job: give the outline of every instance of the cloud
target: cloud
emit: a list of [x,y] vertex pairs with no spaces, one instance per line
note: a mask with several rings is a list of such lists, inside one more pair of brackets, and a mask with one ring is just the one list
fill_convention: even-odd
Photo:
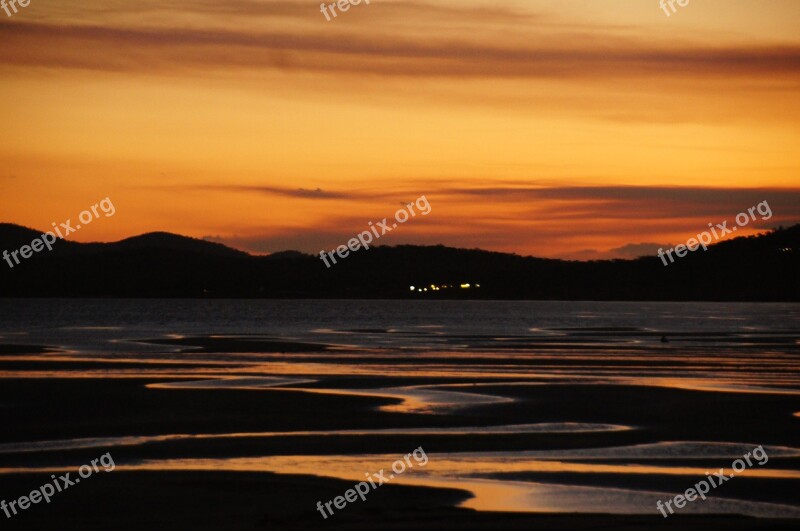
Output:
[[[207,73],[211,70],[287,69],[319,73],[376,74],[393,77],[470,78],[615,79],[660,77],[695,78],[733,77],[796,80],[800,77],[800,45],[713,46],[683,43],[665,46],[643,39],[624,37],[598,29],[593,32],[544,33],[534,40],[509,37],[504,39],[465,31],[454,36],[418,38],[408,32],[386,30],[377,35],[371,30],[325,32],[323,23],[311,28],[299,25],[290,30],[225,29],[216,27],[150,27],[44,22],[13,22],[6,23],[0,38],[5,52],[0,58],[0,64],[113,71]],[[596,45],[602,35],[603,46]]]
[[[800,189],[725,189],[721,188],[605,186],[597,187],[526,187],[454,188],[449,181],[439,182],[431,181],[425,193],[433,207],[432,215],[414,218],[375,242],[384,245],[412,244],[441,245],[514,252],[525,249],[532,255],[581,259],[633,258],[655,254],[659,248],[671,248],[672,244],[655,242],[684,241],[705,229],[708,223],[733,222],[735,216],[765,200],[769,202],[774,217],[765,221],[756,211],[756,219],[737,234],[746,234],[800,221]],[[319,216],[312,229],[302,226],[265,228],[241,226],[215,240],[252,252],[265,253],[290,249],[314,253],[344,244],[357,233],[367,228],[367,222],[392,216],[393,210],[381,211],[367,192],[357,192],[347,198],[354,204],[352,209],[330,208],[316,212]],[[490,201],[494,210],[475,217],[470,207],[479,199]],[[398,195],[399,191],[385,191],[387,196]],[[363,210],[363,217],[352,213]],[[360,202],[369,211],[358,208]],[[248,187],[232,187],[239,191]],[[302,196],[298,200],[315,198]],[[644,237],[653,239],[641,243]]]
[[269,185],[234,184],[161,185],[137,186],[136,188],[151,190],[170,191],[205,192],[223,192],[267,195],[303,199],[362,201],[366,204],[373,204],[377,201],[384,203],[404,206],[414,201],[424,193],[419,190],[430,189],[430,182],[418,182],[411,180],[406,180],[403,184],[394,189],[385,186],[380,188],[352,188],[346,191],[342,190],[331,190],[318,188],[294,188]]
[[[96,14],[118,13],[137,14],[165,13],[190,14],[194,17],[206,15],[216,16],[221,15],[248,18],[255,17],[269,19],[280,17],[296,19],[311,19],[320,23],[323,19],[318,3],[294,0],[236,0],[236,2],[221,2],[217,0],[174,0],[167,2],[160,0],[140,0],[134,3],[116,0],[105,0],[101,9],[95,9]],[[503,22],[516,24],[545,20],[542,15],[528,11],[524,11],[501,6],[455,5],[415,1],[393,1],[381,0],[379,9],[363,11],[361,15],[369,15],[371,19],[390,20],[400,17],[422,20],[446,18],[452,22],[494,23]],[[348,18],[343,17],[336,22],[346,21]],[[89,10],[96,6],[88,6]]]
[[545,213],[552,219],[587,219],[608,218],[670,219],[706,217],[710,222],[732,217],[741,211],[766,200],[780,219],[791,220],[800,219],[800,188],[741,188],[654,186],[593,186],[505,187],[467,188],[452,188],[442,191],[448,195],[486,198],[495,202],[516,203],[533,202],[531,212]]
[[296,189],[271,186],[226,185],[220,185],[218,186],[200,186],[190,187],[196,190],[201,189],[240,192],[258,193],[296,198],[309,199],[346,199],[351,196],[343,192],[333,192],[325,191],[319,188],[313,189],[296,188]]

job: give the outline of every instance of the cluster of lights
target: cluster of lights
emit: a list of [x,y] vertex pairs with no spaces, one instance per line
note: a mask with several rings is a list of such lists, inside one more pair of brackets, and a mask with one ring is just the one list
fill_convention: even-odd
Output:
[[446,289],[461,289],[480,288],[480,284],[463,283],[458,286],[454,285],[438,285],[432,284],[427,287],[422,287],[410,286],[410,291],[415,292],[413,291],[419,292],[438,291]]

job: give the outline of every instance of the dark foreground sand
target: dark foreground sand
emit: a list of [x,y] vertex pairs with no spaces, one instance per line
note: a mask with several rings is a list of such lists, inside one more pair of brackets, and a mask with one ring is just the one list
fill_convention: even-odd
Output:
[[[560,530],[609,529],[640,530],[659,529],[708,530],[796,529],[797,521],[756,519],[733,516],[672,516],[667,520],[655,513],[644,516],[480,513],[454,507],[469,496],[465,491],[386,485],[324,520],[315,507],[316,500],[329,501],[353,486],[353,482],[308,476],[278,475],[266,473],[125,471],[123,466],[147,459],[375,452],[398,453],[420,444],[414,437],[338,436],[179,441],[143,445],[50,452],[0,454],[0,467],[66,466],[73,468],[110,450],[120,468],[110,473],[101,472],[54,498],[49,505],[38,504],[9,520],[0,512],[0,529],[50,530],[55,529],[107,530],[372,529]],[[535,415],[546,420],[549,409],[560,403],[559,414],[580,420],[597,416],[596,408],[614,412],[610,420],[646,425],[646,419],[658,427],[608,434],[473,435],[429,438],[425,441],[427,451],[476,451],[536,448],[611,446],[660,440],[667,416],[659,410],[695,406],[671,431],[692,438],[692,427],[708,429],[702,419],[725,413],[730,420],[736,408],[754,415],[747,407],[761,410],[759,430],[745,422],[721,422],[715,431],[724,433],[723,426],[739,435],[743,430],[763,441],[792,444],[795,434],[764,419],[785,414],[799,405],[797,397],[749,396],[718,394],[715,401],[698,401],[698,393],[651,388],[564,387],[554,392],[546,387],[506,388],[502,391],[522,399],[499,410],[478,408],[467,413],[444,417],[376,412],[375,406],[388,401],[379,398],[280,392],[146,389],[145,384],[155,379],[5,379],[0,390],[0,404],[16,403],[13,413],[6,408],[2,442],[137,434],[269,431],[434,425],[481,425],[516,421]],[[797,504],[796,481],[772,482],[763,487],[744,477],[726,486],[727,495]],[[9,500],[22,496],[48,481],[49,474],[0,474],[0,497]],[[514,479],[631,487],[631,477],[598,475],[531,474]],[[661,478],[666,492],[679,492],[692,482],[680,476]],[[630,394],[655,405],[643,413]],[[796,468],[797,460],[775,461],[775,467]],[[641,477],[643,488],[652,487],[657,478]]]
[[[617,529],[631,531],[657,529],[706,530],[711,529],[739,530],[796,529],[796,521],[755,519],[731,516],[683,517],[637,516],[482,513],[447,507],[464,498],[463,492],[386,485],[370,494],[365,502],[358,501],[325,520],[308,500],[327,500],[352,487],[352,483],[315,477],[244,473],[170,473],[113,471],[90,477],[79,486],[56,495],[49,505],[39,504],[8,520],[3,514],[0,529],[52,530],[56,529],[105,530],[206,530],[335,529],[340,530],[383,529],[396,530],[419,529],[463,530],[556,530]],[[5,492],[27,485],[32,489],[48,481],[49,475],[27,475],[21,476],[0,475],[0,491]]]

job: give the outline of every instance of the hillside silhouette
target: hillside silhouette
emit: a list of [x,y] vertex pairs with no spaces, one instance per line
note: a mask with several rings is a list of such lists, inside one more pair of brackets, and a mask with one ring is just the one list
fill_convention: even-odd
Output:
[[[756,236],[734,238],[692,253],[667,267],[655,256],[631,260],[573,261],[520,256],[513,254],[435,246],[383,246],[355,252],[328,270],[318,257],[289,250],[268,256],[253,256],[220,244],[167,233],[151,233],[112,243],[81,243],[58,240],[51,251],[38,252],[12,269],[5,261],[0,261],[0,297],[176,297],[313,298],[397,298],[412,299],[467,298],[486,299],[799,301],[800,224]],[[0,224],[0,250],[12,251],[31,243],[41,232],[11,224]]]

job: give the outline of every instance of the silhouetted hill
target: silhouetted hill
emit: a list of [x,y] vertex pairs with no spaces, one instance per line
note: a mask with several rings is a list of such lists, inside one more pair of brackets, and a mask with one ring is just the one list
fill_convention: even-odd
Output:
[[290,250],[288,251],[283,251],[271,254],[266,257],[267,259],[272,260],[297,259],[303,259],[308,257],[310,255],[297,251]]
[[[34,238],[38,238],[43,232],[29,228],[13,224],[5,223],[0,223],[0,253],[4,249],[11,251],[19,248],[24,245],[29,245]],[[69,248],[77,250],[82,245],[68,240],[59,240],[52,246],[60,249]]]
[[29,243],[33,237],[37,237],[39,233],[33,229],[14,224],[6,223],[0,223],[0,241],[3,244],[11,243],[15,242],[17,238],[22,238],[22,241],[27,238]]
[[[0,296],[127,297],[406,298],[562,299],[567,300],[705,300],[800,301],[800,225],[758,236],[736,238],[687,255],[666,268],[658,257],[584,262],[523,257],[511,254],[433,246],[377,247],[352,253],[328,270],[318,257],[290,251],[264,257],[252,256],[219,244],[166,233],[148,234],[113,243],[84,244],[59,241],[52,252],[42,251],[11,269],[0,260]],[[0,249],[15,250],[30,243],[39,232],[5,223],[0,226]]]
[[222,244],[165,232],[152,232],[126,239],[109,245],[123,250],[164,250],[183,251],[223,256],[250,256],[246,253],[233,249]]

